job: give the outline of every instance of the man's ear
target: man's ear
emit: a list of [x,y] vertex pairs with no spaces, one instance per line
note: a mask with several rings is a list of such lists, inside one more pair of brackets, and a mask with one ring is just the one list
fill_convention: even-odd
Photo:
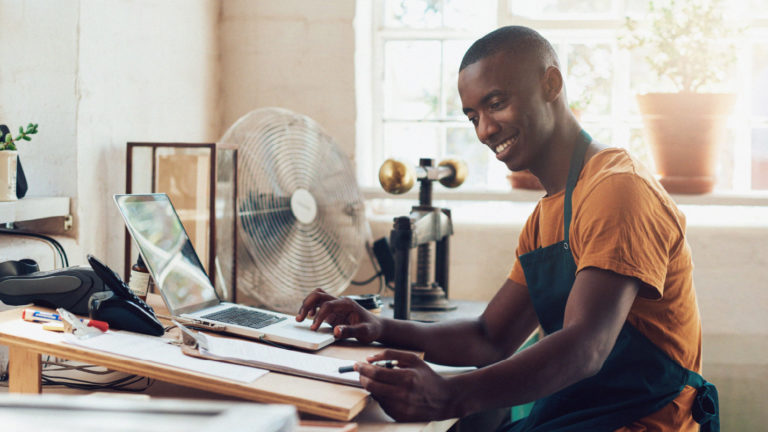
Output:
[[548,102],[552,102],[559,96],[563,89],[563,79],[560,70],[554,66],[549,66],[545,72],[542,81],[545,98]]

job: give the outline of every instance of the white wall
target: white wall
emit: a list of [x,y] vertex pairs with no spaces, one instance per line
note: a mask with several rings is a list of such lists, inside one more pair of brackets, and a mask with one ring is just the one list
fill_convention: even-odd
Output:
[[83,250],[102,256],[117,267],[122,264],[123,224],[111,198],[112,194],[125,192],[125,173],[126,141],[176,142],[214,142],[218,139],[220,124],[217,29],[218,23],[218,2],[211,0],[140,0],[126,1],[80,0],[77,122],[78,178],[77,210],[80,242]]
[[312,1],[302,0],[224,0],[222,4],[220,41],[221,51],[221,87],[223,127],[227,128],[243,115],[256,108],[272,106],[283,107],[308,116],[317,121],[353,159],[355,142],[354,35],[353,21],[355,13],[355,0]]
[[[30,142],[19,143],[19,153],[29,184],[28,196],[77,196],[77,150],[76,146],[78,45],[79,2],[74,0],[63,0],[59,2],[48,0],[32,0],[26,1],[0,0],[0,90],[0,123],[6,124],[16,133],[19,126],[34,123],[39,123],[39,131]],[[57,13],[51,13],[51,8],[55,8]]]

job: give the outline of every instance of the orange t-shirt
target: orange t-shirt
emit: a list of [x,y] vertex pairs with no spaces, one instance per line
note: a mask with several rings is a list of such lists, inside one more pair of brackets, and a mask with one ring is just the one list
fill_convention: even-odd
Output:
[[[701,371],[701,325],[692,277],[693,266],[690,248],[685,237],[685,218],[663,188],[646,168],[632,159],[625,150],[611,148],[599,152],[585,163],[572,196],[572,219],[570,229],[570,246],[578,270],[594,267],[636,278],[644,283],[628,315],[628,321],[657,346],[684,367],[697,372]],[[540,200],[521,232],[516,255],[521,255],[541,247],[545,247],[563,240],[564,191]],[[698,426],[690,415],[695,389],[687,387],[675,400],[657,412],[620,429],[620,431],[698,431]],[[508,277],[519,284],[526,285],[525,277],[518,259]]]

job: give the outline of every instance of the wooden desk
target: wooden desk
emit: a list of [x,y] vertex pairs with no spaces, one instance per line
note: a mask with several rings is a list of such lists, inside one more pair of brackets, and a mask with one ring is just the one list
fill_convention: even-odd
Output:
[[[9,391],[15,393],[41,393],[41,354],[102,366],[114,370],[147,377],[194,389],[266,403],[285,403],[296,405],[301,401],[300,411],[330,419],[360,422],[360,431],[445,431],[453,424],[454,420],[414,424],[396,424],[387,419],[376,403],[370,404],[370,395],[363,389],[272,372],[248,384],[181,369],[172,366],[120,356],[64,343],[62,334],[43,330],[41,324],[25,322],[21,318],[21,308],[0,313],[0,344],[9,346]],[[319,351],[320,354],[352,360],[360,360],[381,348],[361,346],[353,343],[338,343]],[[360,419],[355,418],[363,411]],[[363,412],[367,404],[370,408]],[[308,406],[307,400],[313,401]]]

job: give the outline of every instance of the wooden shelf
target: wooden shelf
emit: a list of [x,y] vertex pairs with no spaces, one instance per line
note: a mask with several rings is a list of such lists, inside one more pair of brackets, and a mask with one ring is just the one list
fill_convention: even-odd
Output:
[[28,197],[20,200],[7,202],[0,202],[0,223],[9,223],[54,217],[67,217],[70,213],[70,197]]

